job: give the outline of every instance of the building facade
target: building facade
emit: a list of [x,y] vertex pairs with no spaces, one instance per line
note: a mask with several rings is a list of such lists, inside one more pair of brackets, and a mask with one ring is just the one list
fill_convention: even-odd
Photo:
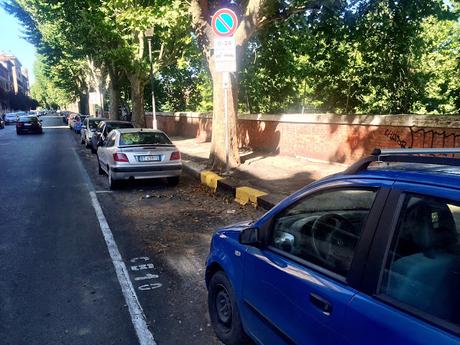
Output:
[[21,93],[25,95],[29,95],[29,81],[28,70],[22,67],[22,65],[17,57],[11,54],[0,53],[0,87],[7,92],[14,91],[15,94]]
[[0,113],[10,110],[14,105],[10,103],[12,93],[15,95],[22,94],[30,97],[28,69],[22,67],[21,63],[14,55],[10,54],[0,53]]

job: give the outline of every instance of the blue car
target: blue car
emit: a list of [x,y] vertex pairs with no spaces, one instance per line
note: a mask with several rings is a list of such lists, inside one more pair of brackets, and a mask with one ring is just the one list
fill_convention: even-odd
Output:
[[343,172],[311,184],[282,201],[257,221],[237,224],[217,230],[212,239],[206,272],[209,314],[217,336],[226,344],[241,344],[251,340],[258,344],[387,345],[435,345],[460,344],[460,159],[453,154],[460,154],[460,149],[415,149],[377,150],[370,156],[359,161]]

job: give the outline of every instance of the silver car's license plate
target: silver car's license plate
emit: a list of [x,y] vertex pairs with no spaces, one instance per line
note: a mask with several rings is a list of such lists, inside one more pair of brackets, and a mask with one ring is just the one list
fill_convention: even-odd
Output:
[[146,155],[142,156],[138,156],[138,161],[142,162],[159,161],[160,161],[160,156],[158,155]]

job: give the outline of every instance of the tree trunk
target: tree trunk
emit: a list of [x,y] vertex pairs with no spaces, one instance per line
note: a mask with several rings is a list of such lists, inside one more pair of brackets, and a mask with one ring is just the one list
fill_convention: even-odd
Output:
[[89,102],[88,89],[83,89],[80,91],[79,98],[79,112],[82,114],[89,114]]
[[144,101],[144,89],[145,83],[139,76],[132,74],[129,78],[131,88],[132,110],[132,120],[131,120],[136,127],[145,128],[145,124]]
[[118,79],[114,76],[112,77],[111,75],[110,81],[111,79],[109,86],[109,97],[110,101],[109,114],[109,118],[112,120],[119,120],[120,118],[119,114],[120,102],[120,90],[119,83]]
[[[213,84],[213,107],[212,138],[209,162],[213,170],[223,171],[226,166],[226,133],[225,110],[225,93],[224,91],[221,72],[216,72],[211,69]],[[229,168],[236,168],[240,163],[238,147],[237,124],[237,111],[238,89],[238,83],[234,76],[231,76],[230,83],[227,93],[228,119],[229,163]],[[213,64],[212,60],[209,65]]]

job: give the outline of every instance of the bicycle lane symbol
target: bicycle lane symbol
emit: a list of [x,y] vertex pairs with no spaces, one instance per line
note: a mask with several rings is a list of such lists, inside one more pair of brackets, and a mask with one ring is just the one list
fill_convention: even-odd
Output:
[[130,263],[132,264],[130,267],[131,272],[134,276],[135,284],[138,290],[143,291],[147,291],[157,289],[163,286],[160,282],[152,282],[152,280],[159,279],[159,275],[151,272],[155,269],[154,264],[150,262],[150,258],[145,256],[140,257],[131,258]]

